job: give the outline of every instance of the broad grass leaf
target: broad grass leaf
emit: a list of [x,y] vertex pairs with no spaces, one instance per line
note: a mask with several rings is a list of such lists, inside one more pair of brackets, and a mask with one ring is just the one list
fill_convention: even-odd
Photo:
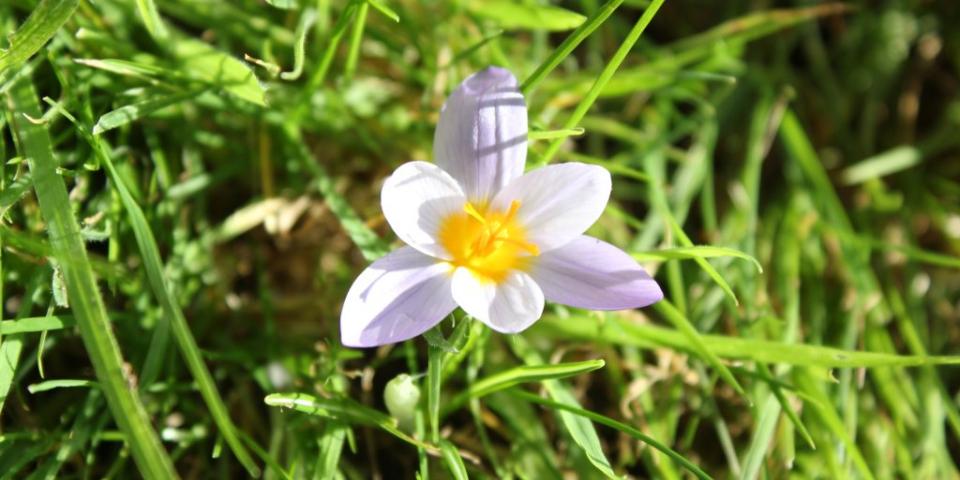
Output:
[[171,106],[192,98],[199,94],[204,90],[197,90],[170,95],[156,95],[134,103],[113,110],[101,116],[94,127],[92,134],[97,135],[133,122],[143,117],[161,109]]
[[5,50],[0,50],[0,76],[9,68],[16,67],[28,59],[43,47],[73,14],[80,2],[79,0],[42,0],[33,10],[31,14],[23,24],[9,37],[10,47]]
[[507,0],[474,0],[467,3],[467,9],[475,15],[495,22],[502,28],[508,30],[516,30],[520,29],[535,30],[562,31],[574,29],[581,25],[587,18],[582,15],[559,7],[516,2]]
[[203,42],[189,38],[176,39],[172,46],[173,55],[182,63],[182,68],[193,77],[222,88],[239,98],[261,106],[266,106],[265,90],[251,69],[242,61]]

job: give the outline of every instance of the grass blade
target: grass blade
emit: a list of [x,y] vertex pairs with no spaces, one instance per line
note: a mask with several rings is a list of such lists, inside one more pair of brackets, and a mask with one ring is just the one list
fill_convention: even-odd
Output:
[[127,213],[133,229],[152,291],[165,312],[165,316],[187,365],[209,409],[214,420],[231,449],[252,477],[258,477],[260,471],[242,444],[212,377],[203,360],[200,350],[178,303],[174,298],[164,279],[162,263],[156,241],[141,209],[125,186],[122,179],[113,164],[102,141],[94,145],[99,155],[100,160],[105,167]]
[[[838,368],[851,368],[891,366],[915,367],[925,365],[960,365],[960,356],[938,356],[900,355],[861,351],[848,350],[809,344],[796,344],[765,340],[717,335],[701,335],[703,347],[718,357],[733,360],[747,360],[771,364],[786,364],[815,367]],[[595,320],[587,317],[575,317],[562,319],[547,315],[532,328],[539,332],[572,339],[598,341],[619,345],[626,345],[644,348],[666,347],[689,352],[697,352],[686,335],[678,331],[658,326],[637,324],[616,316],[608,317],[602,325]]]
[[4,216],[7,210],[17,202],[31,189],[32,185],[31,179],[29,174],[25,174],[18,178],[12,183],[2,190],[0,190],[0,217]]
[[297,0],[266,0],[268,4],[279,9],[288,10],[295,9],[297,6]]
[[[653,0],[644,12],[595,81],[586,95],[563,125],[562,129],[571,129],[577,126],[592,106],[609,81],[613,76],[632,48],[663,4],[665,0]],[[563,143],[564,139],[557,139],[550,144],[540,159],[541,164],[549,163],[552,158],[557,152]]]
[[[279,474],[284,480],[294,480],[273,457],[244,432],[238,431],[240,438],[250,449],[250,450],[262,460],[269,471]],[[216,457],[216,453],[214,453],[214,457]]]
[[114,419],[124,434],[142,475],[149,479],[177,478],[172,462],[160,443],[134,387],[124,373],[124,363],[115,337],[81,237],[79,227],[74,217],[63,179],[57,173],[58,163],[54,156],[49,134],[43,126],[31,122],[27,116],[39,119],[42,115],[33,86],[27,78],[18,82],[7,95],[7,106],[12,112],[15,137],[22,155],[28,158],[42,215],[47,223],[53,252],[63,270],[73,311],[77,319],[83,341]]
[[[739,305],[739,301],[726,279],[702,256],[693,256],[692,259],[724,292],[727,296],[735,305]],[[686,248],[691,248],[695,246],[672,215],[668,215],[666,219],[675,235],[682,245]],[[763,268],[760,268],[761,273]]]
[[869,465],[860,450],[855,440],[851,437],[843,420],[824,393],[821,388],[815,381],[813,376],[804,369],[796,373],[798,386],[818,400],[810,403],[815,411],[833,435],[838,438],[851,456],[855,467],[861,478],[870,480],[874,478]]
[[162,44],[169,38],[169,33],[159,14],[157,7],[154,0],[136,0],[137,9],[146,28],[155,41]]
[[[669,229],[684,248],[690,248],[695,246],[674,216],[664,189],[666,183],[664,158],[660,155],[651,155],[646,156],[645,161],[647,172],[651,180],[651,187],[649,195],[650,202],[661,216]],[[735,305],[739,305],[739,301],[729,284],[709,262],[702,256],[693,256],[692,258],[704,271],[727,295]]]
[[105,420],[100,414],[102,410],[102,402],[99,391],[91,390],[88,394],[86,400],[83,405],[70,428],[72,434],[62,442],[58,447],[55,455],[52,455],[31,474],[30,479],[54,480],[63,476],[58,475],[65,462],[76,453],[84,450],[99,423],[101,427]]
[[460,455],[456,447],[449,441],[444,439],[440,443],[441,452],[444,460],[452,477],[457,480],[467,480],[469,477],[466,468]]
[[301,76],[305,60],[305,47],[307,34],[316,21],[316,10],[309,8],[302,13],[295,32],[294,57],[294,67],[292,71],[280,73],[280,78],[284,80],[296,80]]
[[687,247],[676,247],[652,251],[632,253],[632,256],[639,260],[663,259],[665,260],[728,257],[733,257],[738,258],[752,262],[760,273],[764,272],[762,266],[758,260],[750,255],[735,249],[708,245],[695,245]]
[[4,336],[9,335],[25,333],[36,333],[49,330],[57,330],[67,328],[76,325],[76,321],[75,317],[69,315],[55,316],[50,316],[21,318],[16,320],[7,320],[0,322],[0,335]]
[[[49,452],[56,442],[53,438],[48,437],[35,441],[8,439],[2,445],[8,448],[0,454],[0,471],[11,477],[16,476],[26,478],[29,473],[33,473],[37,470],[35,465],[44,454]],[[21,473],[28,465],[34,468],[32,470]]]
[[772,437],[779,418],[779,414],[782,407],[778,404],[777,399],[771,395],[766,398],[761,407],[749,448],[744,458],[743,467],[738,478],[742,480],[755,480],[758,476],[763,461],[772,445]]
[[[816,445],[810,433],[791,406],[788,400],[784,394],[781,386],[775,382],[768,381],[768,385],[779,403],[781,408],[799,432],[811,449],[816,449]],[[770,380],[774,380],[772,373],[767,365],[760,363],[756,363],[757,367],[762,376]]]
[[152,383],[156,370],[150,365],[159,365],[159,355],[152,352],[163,352],[167,343],[164,339],[168,329],[172,330],[175,339],[191,374],[194,378],[217,426],[236,457],[252,477],[259,477],[260,470],[244,447],[213,379],[203,360],[202,355],[181,309],[164,279],[163,265],[155,238],[143,212],[128,188],[112,161],[109,148],[102,138],[86,134],[86,129],[77,123],[75,118],[54,102],[49,102],[75,124],[79,133],[88,141],[99,161],[104,166],[127,214],[142,258],[150,288],[164,312],[166,322],[158,326],[160,340],[151,346],[142,378],[145,384]]
[[641,441],[661,452],[688,470],[698,478],[708,480],[710,476],[695,464],[667,446],[653,438],[630,426],[607,417],[582,408],[551,400],[545,399],[529,393],[518,390],[511,390],[510,394],[529,402],[546,406],[550,408],[573,414],[616,429]]
[[485,18],[494,22],[503,29],[512,30],[525,29],[536,30],[559,31],[574,29],[584,23],[585,17],[577,13],[556,6],[514,2],[510,0],[471,0],[466,3],[467,10],[479,17]]
[[564,138],[572,136],[580,136],[584,134],[585,130],[582,128],[574,128],[572,129],[567,129],[543,131],[532,131],[528,133],[528,140],[540,140]]
[[816,5],[808,7],[789,9],[771,9],[748,14],[725,22],[702,33],[688,37],[671,45],[671,49],[675,52],[687,52],[699,49],[709,49],[714,47],[717,42],[747,42],[819,17],[842,14],[852,9],[850,5],[843,3],[837,2]]
[[[431,441],[435,443],[439,441],[440,404],[444,351],[439,347],[431,344],[428,348],[427,394],[427,416],[429,423]],[[434,328],[439,331],[439,326]]]
[[223,89],[241,99],[260,106],[266,106],[265,90],[250,67],[238,59],[203,42],[190,38],[179,38],[172,44],[172,53],[182,63],[181,68],[196,78],[209,84]]
[[32,394],[62,388],[93,387],[98,386],[96,382],[84,379],[57,379],[55,380],[49,380],[34,384],[28,385],[27,390]]
[[314,176],[317,190],[321,193],[330,209],[339,220],[344,230],[357,246],[366,260],[371,261],[378,259],[389,251],[389,246],[374,232],[370,229],[348,203],[346,199],[335,190],[333,180],[328,174],[325,168],[313,158],[307,146],[302,142],[298,131],[289,127],[285,129],[288,143],[306,170]]
[[854,243],[860,248],[867,248],[887,252],[898,252],[912,260],[921,263],[955,269],[960,268],[960,257],[933,252],[907,245],[902,245],[883,241],[848,231],[834,228],[828,224],[824,223],[818,226],[823,231],[835,234],[846,242]]
[[337,467],[340,462],[344,444],[349,430],[349,427],[338,422],[330,422],[324,428],[324,432],[319,441],[319,449],[320,453],[317,463],[315,474],[317,478],[336,478]]
[[830,179],[820,161],[815,149],[804,131],[799,119],[792,110],[788,109],[784,115],[778,133],[790,158],[795,161],[818,194],[817,198],[823,204],[824,213],[838,223],[835,228],[852,232],[854,231],[853,227],[836,192],[833,188]]
[[504,31],[501,29],[496,29],[485,36],[480,40],[460,52],[451,60],[440,67],[440,69],[444,69],[452,67],[456,65],[461,61],[471,56],[481,48],[493,40],[503,35]]
[[356,13],[361,0],[352,0],[344,9],[333,28],[326,42],[326,48],[322,56],[319,64],[312,74],[310,78],[305,92],[312,92],[321,86],[325,80],[334,56],[341,40],[346,30],[350,25],[353,17]]
[[344,68],[344,80],[347,81],[351,80],[356,69],[360,54],[361,45],[363,38],[363,34],[370,5],[369,1],[364,1],[360,6],[353,23],[353,29],[351,33],[350,43],[347,57]]
[[[617,175],[635,180],[639,182],[645,183],[649,182],[649,177],[647,174],[618,162],[615,159],[607,160],[571,151],[559,153],[565,158],[579,162],[597,165],[601,166],[609,170],[611,174]],[[609,203],[608,208],[613,207]]]
[[622,4],[624,0],[610,0],[592,16],[567,37],[550,55],[521,85],[520,89],[524,95],[529,95],[536,86],[565,59],[569,56],[576,47],[588,37]]
[[19,65],[28,59],[43,47],[72,15],[80,3],[80,0],[41,0],[27,19],[9,39],[10,48],[0,51],[0,80],[6,70]]
[[4,404],[14,380],[22,351],[24,338],[23,334],[14,334],[10,335],[4,335],[0,342],[0,412],[2,412]]
[[176,104],[194,97],[200,94],[204,90],[198,90],[171,95],[154,97],[115,109],[101,116],[94,126],[92,130],[93,135],[98,135],[110,130],[126,125],[154,112],[169,106]]
[[565,378],[597,370],[605,366],[605,361],[597,359],[587,361],[535,366],[521,366],[497,373],[477,381],[461,392],[445,405],[441,414],[442,417],[456,410],[472,398],[478,398],[524,383]]
[[367,0],[368,3],[387,17],[395,22],[400,22],[400,18],[398,14],[393,10],[386,5],[380,0]]
[[693,350],[708,364],[718,372],[720,376],[740,394],[744,395],[745,393],[742,387],[727,367],[721,362],[719,357],[712,351],[707,346],[700,334],[684,315],[675,307],[665,299],[654,304],[654,308],[663,315],[685,336]]
[[[16,375],[20,357],[23,347],[24,335],[19,333],[8,334],[0,331],[0,413],[2,413],[5,402]],[[29,285],[18,313],[20,320],[26,320],[25,316],[33,309],[35,295],[44,279],[43,273],[36,273]],[[2,241],[4,237],[0,236],[0,260],[2,260]],[[10,321],[3,321],[2,324],[6,324]],[[0,316],[2,316],[2,308],[0,308]]]
[[[562,423],[573,440],[583,451],[592,465],[601,473],[608,478],[616,478],[617,476],[603,450],[598,436],[592,423],[586,419],[564,410],[558,413]],[[552,399],[557,402],[573,408],[582,408],[569,388],[557,380],[543,380],[543,386]],[[522,336],[513,336],[511,345],[518,356],[522,358],[527,365],[535,367],[541,366],[545,363],[538,352],[531,347]]]
[[122,179],[111,161],[103,143],[99,142],[95,147],[110,176],[113,185],[116,189],[133,228],[137,242],[152,291],[162,307],[184,359],[209,409],[214,420],[234,454],[252,477],[259,477],[260,471],[241,442],[213,379],[203,360],[202,355],[179,305],[173,296],[164,279],[162,263],[156,241],[141,209],[125,186]]
[[438,448],[409,436],[398,428],[396,419],[387,414],[363,405],[348,398],[323,398],[301,393],[269,394],[264,400],[267,405],[284,408],[289,408],[304,413],[312,415],[343,420],[354,424],[377,427],[414,446],[420,447],[434,454],[439,454]]
[[842,172],[842,180],[845,185],[853,185],[863,183],[869,180],[879,178],[914,167],[923,159],[923,152],[917,147],[908,145],[893,148],[848,167]]

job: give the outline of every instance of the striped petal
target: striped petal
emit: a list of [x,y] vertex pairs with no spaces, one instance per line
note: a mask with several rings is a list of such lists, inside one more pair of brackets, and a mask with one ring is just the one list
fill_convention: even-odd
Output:
[[564,246],[544,253],[537,257],[530,270],[530,275],[542,289],[547,300],[575,307],[594,310],[619,310],[643,307],[661,300],[664,296],[659,286],[631,256],[614,246],[595,238],[587,236],[580,236]]
[[454,272],[452,287],[453,297],[464,311],[487,325],[494,330],[504,333],[517,333],[527,328],[541,317],[544,307],[544,295],[540,288],[530,276],[520,271],[510,272],[502,282],[492,282],[476,275],[465,268],[459,268]]
[[353,347],[370,347],[403,341],[419,335],[434,326],[453,311],[456,306],[451,293],[451,278],[449,266],[410,247],[402,247],[376,261],[361,273],[349,290],[341,314],[340,324],[342,345]]
[[599,166],[580,163],[565,163],[544,167],[530,172],[515,180],[497,194],[491,205],[494,210],[507,211],[514,201],[520,202],[516,220],[524,228],[527,240],[537,245],[542,253],[560,247],[578,237],[600,217],[609,199],[611,191],[611,176],[607,170]]
[[381,204],[384,215],[392,229],[403,242],[427,255],[443,259],[450,259],[446,250],[439,242],[438,235],[442,221],[453,213],[461,213],[466,202],[463,192],[456,181],[436,165],[427,162],[415,161],[403,164],[385,181],[381,194]]
[[527,150],[527,108],[516,79],[508,70],[495,67],[490,67],[467,78],[449,97],[443,106],[435,133],[434,144],[435,162],[454,177],[461,185],[468,198],[476,204],[485,204],[502,188],[523,173]]

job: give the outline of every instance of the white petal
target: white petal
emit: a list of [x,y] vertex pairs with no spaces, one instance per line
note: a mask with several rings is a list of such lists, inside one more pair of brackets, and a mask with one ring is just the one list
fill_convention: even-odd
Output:
[[448,98],[441,112],[434,138],[434,152],[435,162],[459,181],[470,200],[479,204],[485,204],[502,188],[514,179],[523,174],[527,150],[527,109],[524,99],[517,86],[517,79],[506,69],[490,67],[467,78]]
[[410,247],[402,247],[377,260],[361,273],[349,290],[342,309],[340,322],[342,343],[346,346],[357,347],[370,347],[403,341],[416,336],[433,327],[456,308],[451,291],[451,278],[449,265],[425,255]]
[[535,243],[542,252],[562,246],[578,237],[598,219],[608,202],[611,190],[611,175],[604,167],[579,163],[565,163],[544,167],[530,172],[515,180],[497,194],[491,207],[498,210],[507,210],[513,201],[520,201],[517,219],[526,232],[528,241]]
[[450,259],[445,249],[436,241],[441,221],[452,213],[463,211],[466,199],[458,183],[448,174],[434,164],[420,161],[404,163],[385,181],[381,194],[382,209],[386,219],[397,236],[407,244],[428,255],[444,259]]
[[504,333],[515,333],[524,330],[541,317],[544,307],[544,296],[542,290],[530,276],[520,271],[512,271],[502,283],[495,283],[488,280],[482,280],[465,268],[458,268],[453,275],[452,289],[453,297],[463,310],[495,330]]
[[616,247],[600,240],[584,235],[559,248],[543,253],[532,262],[530,274],[542,289],[546,298],[552,302],[593,310],[619,310],[643,307],[661,300],[664,296],[659,286],[630,255]]

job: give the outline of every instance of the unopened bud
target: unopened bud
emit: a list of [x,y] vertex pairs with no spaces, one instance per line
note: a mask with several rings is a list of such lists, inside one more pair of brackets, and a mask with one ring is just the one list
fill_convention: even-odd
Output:
[[391,415],[398,420],[400,428],[407,431],[412,430],[415,423],[416,408],[420,398],[420,390],[413,378],[407,374],[399,374],[387,383],[384,392],[384,400],[387,408]]

